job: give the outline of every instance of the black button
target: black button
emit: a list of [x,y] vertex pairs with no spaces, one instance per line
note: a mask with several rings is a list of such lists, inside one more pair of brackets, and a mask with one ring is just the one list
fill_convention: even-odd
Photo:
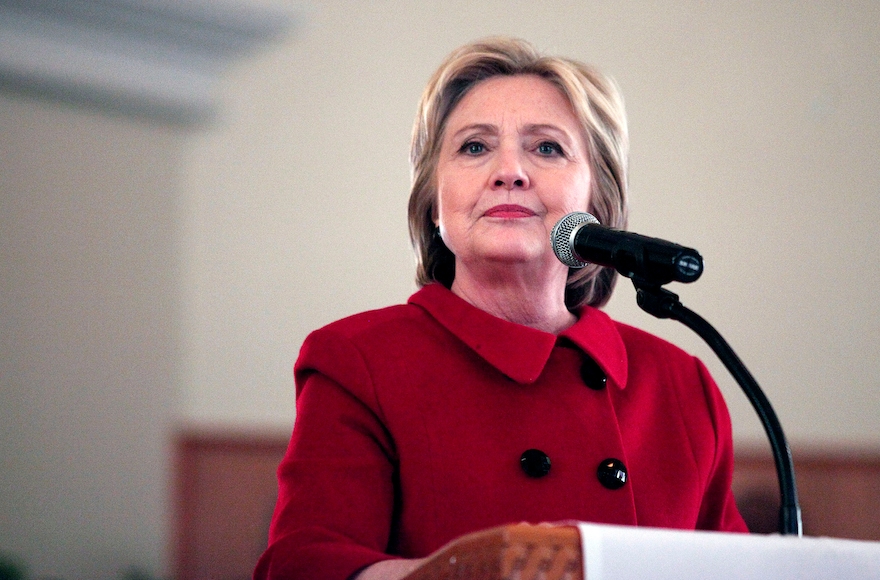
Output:
[[528,476],[535,478],[539,478],[545,476],[550,470],[551,464],[550,459],[545,452],[535,449],[530,449],[522,453],[520,460],[521,467]]
[[605,388],[607,383],[607,377],[597,363],[590,357],[584,355],[581,367],[581,376],[586,386],[594,390],[600,390]]
[[609,458],[600,463],[597,470],[597,476],[601,484],[608,489],[615,490],[624,486],[627,481],[627,471],[625,465],[619,460],[613,458]]

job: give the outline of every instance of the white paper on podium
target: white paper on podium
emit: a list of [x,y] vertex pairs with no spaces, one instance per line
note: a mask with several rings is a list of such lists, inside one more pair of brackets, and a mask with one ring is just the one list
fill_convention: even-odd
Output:
[[585,580],[701,580],[711,578],[721,580],[856,580],[880,580],[880,542],[876,542],[823,538],[686,531],[579,523],[578,527],[581,539]]

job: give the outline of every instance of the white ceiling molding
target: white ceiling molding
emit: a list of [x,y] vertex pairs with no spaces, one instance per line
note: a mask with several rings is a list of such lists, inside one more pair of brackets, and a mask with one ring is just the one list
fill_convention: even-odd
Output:
[[279,38],[293,26],[294,16],[290,9],[216,0],[0,0],[0,89],[92,107],[116,113],[174,123],[190,124],[203,123],[214,118],[218,107],[215,88],[225,65],[259,47]]

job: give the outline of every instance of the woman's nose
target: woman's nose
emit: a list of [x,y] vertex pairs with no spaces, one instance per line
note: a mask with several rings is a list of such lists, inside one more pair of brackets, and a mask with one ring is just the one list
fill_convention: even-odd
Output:
[[513,190],[511,189],[524,189],[529,187],[529,178],[521,160],[517,152],[500,150],[498,153],[491,180],[493,188]]

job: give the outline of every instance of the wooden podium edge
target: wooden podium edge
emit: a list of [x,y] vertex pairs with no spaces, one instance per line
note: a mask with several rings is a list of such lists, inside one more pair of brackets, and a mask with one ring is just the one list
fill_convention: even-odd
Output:
[[575,526],[514,524],[468,534],[454,540],[439,550],[418,568],[406,576],[404,580],[447,580],[477,578],[489,580],[499,579],[540,577],[546,580],[583,580],[583,564],[579,531]]

